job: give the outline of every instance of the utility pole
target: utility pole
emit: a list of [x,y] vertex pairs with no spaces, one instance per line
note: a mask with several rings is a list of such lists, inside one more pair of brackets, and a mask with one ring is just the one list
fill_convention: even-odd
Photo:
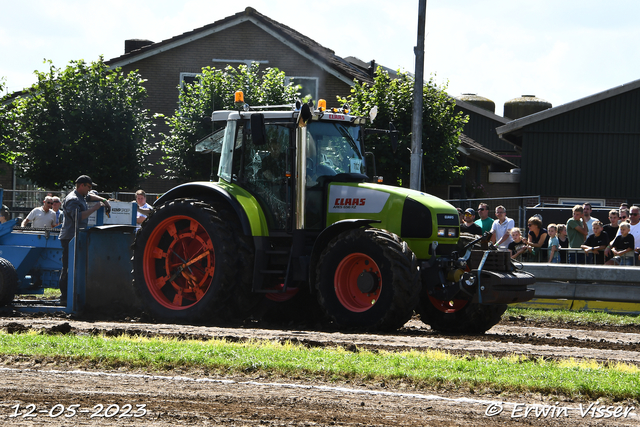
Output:
[[416,59],[415,68],[414,92],[412,122],[411,160],[410,165],[410,188],[414,190],[420,190],[421,175],[422,167],[422,122],[424,71],[424,51],[425,29],[426,4],[428,0],[419,0],[417,45],[414,49]]

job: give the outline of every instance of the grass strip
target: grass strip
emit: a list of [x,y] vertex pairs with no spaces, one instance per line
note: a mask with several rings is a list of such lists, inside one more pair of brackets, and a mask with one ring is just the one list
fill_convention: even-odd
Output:
[[516,317],[523,316],[526,320],[535,321],[546,321],[584,324],[588,323],[602,325],[624,326],[627,325],[640,325],[640,315],[613,314],[599,311],[582,311],[560,310],[527,309],[519,308],[510,308],[503,314],[503,318]]
[[66,358],[75,362],[91,362],[103,369],[123,366],[157,370],[184,368],[206,368],[226,374],[256,372],[294,378],[322,379],[328,381],[352,380],[384,382],[403,382],[415,387],[438,387],[464,389],[475,392],[534,392],[565,395],[574,398],[610,398],[615,400],[630,399],[636,402],[640,397],[639,367],[621,363],[604,365],[593,361],[549,361],[516,356],[502,358],[459,356],[440,351],[377,352],[364,350],[353,352],[338,348],[308,348],[298,344],[259,341],[246,343],[233,343],[222,340],[198,341],[168,339],[164,338],[81,336],[70,335],[52,336],[33,333],[11,335],[0,332],[0,354],[36,357]]

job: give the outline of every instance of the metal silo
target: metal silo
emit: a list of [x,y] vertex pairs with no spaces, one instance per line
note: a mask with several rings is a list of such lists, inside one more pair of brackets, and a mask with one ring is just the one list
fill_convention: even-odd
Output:
[[470,93],[466,93],[459,96],[455,98],[471,104],[489,111],[495,114],[495,103],[491,100],[487,98],[474,94]]
[[504,118],[517,119],[552,108],[552,104],[545,100],[538,98],[534,95],[521,95],[523,96],[505,102],[504,107]]

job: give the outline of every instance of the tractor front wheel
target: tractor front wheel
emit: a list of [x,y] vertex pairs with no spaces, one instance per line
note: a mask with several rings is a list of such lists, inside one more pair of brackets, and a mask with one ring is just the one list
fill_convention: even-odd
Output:
[[418,308],[419,313],[423,322],[431,326],[432,330],[448,333],[461,333],[482,334],[500,322],[502,314],[506,311],[507,305],[503,304],[485,305],[464,300],[458,299],[454,299],[450,301],[444,301],[436,299],[423,292],[420,301]]
[[236,280],[237,238],[231,226],[222,221],[219,214],[208,204],[189,199],[176,199],[168,202],[153,211],[147,219],[136,237],[134,245],[134,287],[146,307],[156,317],[172,320],[200,320],[212,318],[224,306],[233,289]]
[[406,243],[400,240],[398,236],[383,230],[371,228],[362,228],[343,232],[332,240],[321,254],[316,269],[315,287],[318,301],[330,318],[340,327],[370,330],[395,330],[401,327],[411,318],[420,290],[420,284],[415,256]]

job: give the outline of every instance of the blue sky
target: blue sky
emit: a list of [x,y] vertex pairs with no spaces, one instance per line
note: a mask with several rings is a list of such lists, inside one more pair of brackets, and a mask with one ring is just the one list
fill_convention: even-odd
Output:
[[[565,0],[561,2],[542,0],[534,2],[491,0],[427,0],[425,75],[434,74],[438,85],[448,84],[448,92],[454,96],[464,93],[476,93],[496,102],[496,113],[502,115],[503,102],[524,94],[536,95],[557,106],[640,78],[640,26],[636,23],[640,12],[640,2],[624,0],[613,2]],[[59,68],[76,59],[95,60],[102,54],[108,60],[123,53],[125,39],[141,38],[159,41],[208,24],[252,6],[261,13],[302,33],[342,56],[355,56],[365,61],[373,59],[386,66],[413,72],[415,67],[413,49],[417,39],[418,0],[328,0],[312,2],[269,0],[238,0],[231,2],[216,0],[156,1],[114,0],[107,2],[67,0],[47,1],[26,0],[3,3],[0,30],[0,74],[10,91],[19,90],[35,82],[34,70],[47,70],[42,60],[49,59]]]

